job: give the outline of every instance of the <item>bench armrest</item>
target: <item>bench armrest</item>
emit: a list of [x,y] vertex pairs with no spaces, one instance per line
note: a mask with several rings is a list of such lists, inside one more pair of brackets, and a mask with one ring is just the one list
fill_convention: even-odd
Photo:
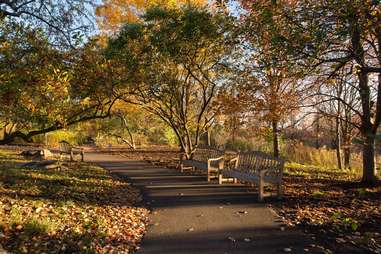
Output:
[[85,150],[83,148],[79,147],[72,146],[71,149],[75,151],[79,151],[82,152]]
[[260,170],[259,173],[260,178],[264,177],[268,172],[270,170]]
[[228,162],[231,163],[238,161],[239,157],[237,156],[238,157],[234,157],[234,158],[229,160]]
[[233,167],[231,168],[236,169],[238,166],[239,156],[237,156],[227,161],[228,166],[229,165],[233,165]]
[[220,170],[224,168],[224,156],[220,156],[222,157],[208,159],[207,164],[208,164],[208,168],[210,168],[211,164],[211,162],[216,161],[218,161],[218,169]]
[[219,161],[224,159],[224,157],[222,156],[217,158],[211,158],[207,160],[209,161]]

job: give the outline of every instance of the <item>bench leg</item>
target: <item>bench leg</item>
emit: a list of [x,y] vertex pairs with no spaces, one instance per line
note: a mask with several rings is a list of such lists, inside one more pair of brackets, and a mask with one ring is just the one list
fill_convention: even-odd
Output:
[[258,197],[258,201],[261,202],[263,201],[264,191],[264,183],[262,178],[260,178],[259,181],[258,189],[259,189]]
[[223,177],[222,173],[219,173],[218,176],[218,183],[221,185],[223,182]]
[[84,162],[84,154],[85,153],[81,152],[81,161]]
[[277,184],[278,198],[282,198],[283,196],[283,188],[282,183],[279,183]]
[[73,161],[74,160],[74,156],[73,152],[70,152],[70,161]]
[[210,170],[208,167],[207,174],[207,181],[210,182]]

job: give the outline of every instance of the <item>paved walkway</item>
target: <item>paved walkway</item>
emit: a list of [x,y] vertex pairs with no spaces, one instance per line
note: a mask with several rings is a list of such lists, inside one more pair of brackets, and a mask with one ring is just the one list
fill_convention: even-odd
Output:
[[220,185],[213,183],[207,184],[205,175],[192,175],[174,170],[154,166],[144,161],[129,161],[122,157],[106,154],[86,153],[86,160],[97,163],[101,166],[126,179],[134,185],[142,189],[144,201],[153,211],[150,216],[150,225],[144,238],[138,254],[161,254],[226,253],[230,254],[253,253],[257,254],[288,253],[320,253],[308,247],[311,243],[308,237],[298,231],[280,230],[281,226],[274,214],[267,206],[256,201],[257,195],[250,188],[237,184],[230,184]]

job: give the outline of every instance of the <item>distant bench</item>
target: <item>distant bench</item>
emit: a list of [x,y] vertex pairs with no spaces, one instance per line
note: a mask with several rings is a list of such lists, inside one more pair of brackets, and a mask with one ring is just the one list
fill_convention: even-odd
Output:
[[70,144],[69,142],[65,141],[61,141],[59,142],[60,154],[61,159],[63,155],[66,154],[70,155],[70,161],[73,161],[74,159],[74,155],[79,154],[81,157],[81,161],[84,161],[84,152],[83,148],[76,147]]
[[281,197],[283,193],[282,186],[282,181],[284,164],[284,160],[280,158],[276,158],[270,155],[266,154],[262,152],[251,152],[249,153],[240,153],[237,157],[230,160],[227,166],[219,170],[219,184],[222,184],[223,178],[226,177],[237,179],[244,182],[253,183],[258,185],[259,193],[259,201],[262,201],[264,196],[264,187],[266,183],[270,183],[276,185],[277,187],[278,196]]
[[207,175],[207,181],[209,182],[213,175],[217,178],[219,170],[223,169],[224,163],[224,152],[217,149],[211,148],[198,148],[193,155],[192,159],[186,159],[183,153],[180,156],[180,168],[181,172],[187,168],[197,169],[206,171]]

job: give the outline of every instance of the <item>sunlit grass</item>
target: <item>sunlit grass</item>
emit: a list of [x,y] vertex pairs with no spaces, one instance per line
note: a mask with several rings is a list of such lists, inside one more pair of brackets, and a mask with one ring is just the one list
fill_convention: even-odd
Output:
[[358,180],[361,176],[361,171],[357,169],[340,169],[336,167],[328,167],[302,164],[294,162],[287,162],[285,166],[285,173],[290,176],[294,176],[310,178],[333,179],[333,178],[338,180],[342,179],[343,180]]

